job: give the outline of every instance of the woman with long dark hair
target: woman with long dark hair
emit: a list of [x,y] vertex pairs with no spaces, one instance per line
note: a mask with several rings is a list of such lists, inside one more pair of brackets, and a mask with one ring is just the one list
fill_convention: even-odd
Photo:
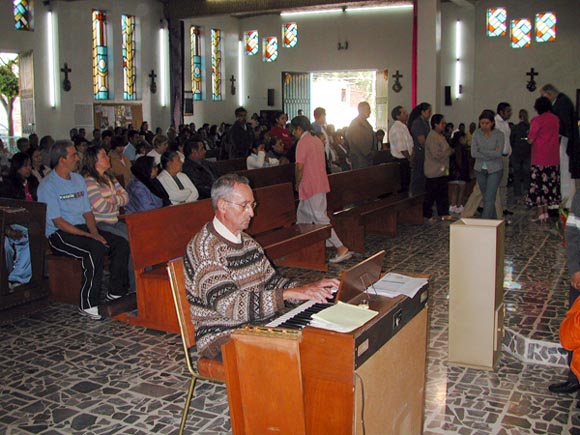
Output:
[[10,159],[10,167],[8,175],[0,184],[0,196],[2,197],[30,201],[37,201],[37,189],[39,184],[36,178],[32,174],[32,166],[30,156],[26,153],[18,152]]
[[38,148],[31,148],[28,152],[31,160],[32,170],[32,174],[37,180],[39,184],[45,176],[50,172],[50,169],[43,164],[43,158],[41,150]]
[[497,219],[498,217],[496,212],[495,203],[496,194],[503,175],[503,164],[502,155],[504,144],[504,134],[495,128],[495,113],[491,110],[487,109],[482,111],[479,117],[479,127],[473,134],[471,150],[472,157],[475,158],[475,167],[477,182],[482,194],[484,205],[481,217],[485,219]]
[[137,159],[131,168],[133,177],[127,187],[127,191],[129,195],[129,202],[125,207],[125,213],[129,214],[144,211],[160,208],[164,206],[171,205],[168,194],[157,179],[158,171],[157,166],[154,162],[154,158],[149,156],[144,156]]
[[115,177],[111,170],[110,158],[104,148],[100,146],[95,146],[87,149],[84,156],[81,172],[86,182],[89,199],[98,228],[122,237],[128,239],[126,224],[118,221],[119,209],[127,204],[129,199],[128,194]]

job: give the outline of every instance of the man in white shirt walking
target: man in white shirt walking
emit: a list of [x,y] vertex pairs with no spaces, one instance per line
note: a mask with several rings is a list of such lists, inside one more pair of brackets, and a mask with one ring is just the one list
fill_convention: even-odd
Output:
[[495,127],[504,134],[503,165],[503,174],[499,190],[502,208],[504,217],[514,214],[507,209],[507,188],[509,173],[509,160],[512,150],[510,142],[511,130],[508,122],[512,114],[512,109],[509,103],[505,102],[500,102],[497,107],[497,113],[495,117]]

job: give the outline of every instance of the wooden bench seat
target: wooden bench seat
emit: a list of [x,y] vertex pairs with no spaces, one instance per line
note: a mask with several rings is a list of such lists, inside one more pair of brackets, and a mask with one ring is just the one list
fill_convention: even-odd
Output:
[[[130,313],[123,313],[114,318],[133,324],[170,332],[179,333],[179,327],[171,294],[170,282],[164,266],[169,260],[183,256],[189,241],[205,224],[213,219],[214,210],[210,199],[198,201],[135,214],[126,215],[124,219],[127,224],[134,267],[137,291],[137,315]],[[290,183],[286,183],[254,189],[254,197],[259,204],[247,232],[261,244],[268,258],[278,264],[326,271],[325,248],[325,241],[330,235],[331,225],[296,225],[293,190]]]
[[408,197],[406,193],[399,193],[400,188],[399,167],[397,163],[386,163],[367,168],[337,173],[329,175],[330,192],[327,196],[327,209],[334,228],[342,242],[350,249],[357,252],[364,252],[364,239],[366,233],[374,233],[393,237],[397,234],[397,223],[421,224],[423,220],[422,211],[423,195]]
[[289,182],[293,187],[295,183],[295,165],[291,163],[270,167],[239,171],[235,172],[239,175],[244,176],[250,181],[250,185],[253,189],[267,186]]

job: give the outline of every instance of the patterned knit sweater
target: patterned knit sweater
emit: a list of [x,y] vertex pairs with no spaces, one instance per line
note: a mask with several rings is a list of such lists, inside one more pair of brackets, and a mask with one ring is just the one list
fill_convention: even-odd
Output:
[[195,327],[197,349],[200,355],[210,358],[216,358],[232,331],[247,323],[262,323],[284,307],[283,290],[297,285],[278,274],[267,259],[261,247],[253,238],[242,232],[242,243],[238,244],[230,242],[217,233],[210,221],[188,244],[184,261],[185,267],[185,283],[191,308],[192,317]]

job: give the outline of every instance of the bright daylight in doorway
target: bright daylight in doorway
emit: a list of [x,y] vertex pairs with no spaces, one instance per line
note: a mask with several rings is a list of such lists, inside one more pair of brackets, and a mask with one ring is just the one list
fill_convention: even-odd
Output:
[[[362,101],[368,101],[371,107],[371,115],[368,121],[376,129],[376,71],[335,71],[333,72],[315,72],[311,74],[311,108],[322,107],[326,109],[328,124],[332,124],[338,129],[348,126],[353,119],[358,116],[357,105]],[[312,114],[308,114],[311,119]]]

